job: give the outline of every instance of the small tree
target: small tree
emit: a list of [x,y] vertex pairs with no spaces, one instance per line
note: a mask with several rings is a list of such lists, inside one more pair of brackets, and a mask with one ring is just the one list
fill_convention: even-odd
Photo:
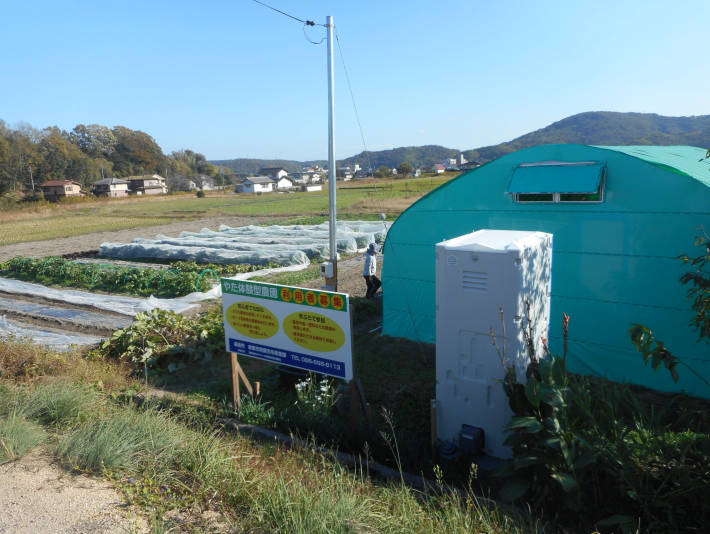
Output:
[[397,168],[397,170],[398,174],[403,175],[408,175],[413,173],[414,169],[414,168],[410,163],[405,161],[400,164]]
[[374,174],[375,178],[385,178],[389,176],[390,174],[390,170],[389,168],[385,166],[381,166]]

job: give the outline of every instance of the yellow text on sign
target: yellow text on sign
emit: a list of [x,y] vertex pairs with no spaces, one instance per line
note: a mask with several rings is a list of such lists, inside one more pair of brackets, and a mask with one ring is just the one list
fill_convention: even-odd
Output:
[[278,320],[274,314],[263,306],[252,302],[238,302],[231,305],[227,310],[225,319],[234,329],[243,335],[255,339],[267,339],[275,335],[279,330],[279,324]]
[[303,348],[320,352],[328,352],[340,349],[345,343],[346,339],[344,330],[336,322],[329,318],[313,312],[297,312],[285,317],[283,324],[284,331],[290,339]]

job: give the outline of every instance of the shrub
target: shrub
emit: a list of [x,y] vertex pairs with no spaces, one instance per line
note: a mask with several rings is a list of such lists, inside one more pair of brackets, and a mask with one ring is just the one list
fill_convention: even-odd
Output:
[[201,190],[198,190],[196,193],[197,198],[204,198],[205,196],[205,192]]

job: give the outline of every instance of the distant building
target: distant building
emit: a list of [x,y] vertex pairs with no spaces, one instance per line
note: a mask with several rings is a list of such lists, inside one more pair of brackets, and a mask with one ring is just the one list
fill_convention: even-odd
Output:
[[271,178],[277,180],[288,175],[288,172],[283,168],[261,168],[258,173],[259,176],[266,176]]
[[132,184],[129,181],[116,178],[108,178],[95,182],[92,184],[94,188],[91,192],[96,196],[119,197],[128,196],[130,192],[129,186]]
[[440,173],[441,173],[445,172],[446,168],[445,164],[437,163],[431,167],[431,172]]
[[154,175],[132,176],[127,178],[130,182],[130,190],[132,194],[141,195],[163,194],[168,192],[168,189],[165,184],[165,179],[159,175],[153,174]]
[[256,176],[254,177],[246,178],[241,184],[237,185],[236,190],[237,193],[247,193],[270,192],[274,190],[276,182],[267,176]]
[[307,192],[320,191],[322,190],[322,185],[314,184],[311,184],[303,186],[303,190]]
[[279,179],[275,181],[277,190],[278,189],[292,188],[294,184],[293,181],[289,178],[285,176],[284,176]]
[[463,153],[461,153],[456,156],[454,165],[461,167],[461,165],[463,165],[468,161],[464,158]]
[[68,180],[53,180],[45,183],[40,186],[45,200],[56,201],[62,198],[70,197],[85,196],[85,193],[82,192],[80,183]]

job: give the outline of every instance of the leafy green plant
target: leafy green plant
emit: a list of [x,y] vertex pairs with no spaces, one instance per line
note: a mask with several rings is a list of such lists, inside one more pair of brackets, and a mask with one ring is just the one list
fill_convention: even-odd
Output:
[[[570,318],[565,315],[563,325],[565,352],[563,357],[553,357],[545,347],[546,357],[540,359],[529,353],[532,363],[525,385],[518,383],[514,372],[507,367],[503,384],[515,416],[505,429],[513,434],[505,442],[513,448],[513,461],[494,472],[494,476],[505,478],[501,496],[508,500],[522,499],[534,507],[543,507],[576,522],[619,529],[622,533],[635,534],[638,530],[656,532],[679,532],[702,525],[698,517],[710,514],[710,501],[705,497],[710,490],[710,417],[699,401],[679,400],[658,396],[643,401],[629,384],[615,384],[601,378],[570,375],[565,371]],[[650,359],[654,357],[647,333],[641,329]],[[658,365],[665,360],[661,351],[656,357]]]
[[170,264],[171,269],[175,269],[183,273],[201,273],[205,271],[212,271],[221,276],[229,276],[237,274],[252,272],[266,268],[271,268],[279,266],[275,264],[263,266],[245,264],[233,265],[228,264],[200,263],[192,261],[177,261]]
[[101,356],[129,360],[143,367],[145,373],[159,365],[166,370],[176,370],[180,363],[204,362],[211,361],[216,351],[224,349],[224,327],[221,310],[214,308],[205,315],[196,320],[173,312],[157,309],[150,312],[137,314],[132,325],[124,329],[116,331],[111,338],[103,342],[99,350]]
[[184,296],[198,289],[203,292],[209,291],[212,287],[209,276],[199,276],[205,269],[181,271],[175,268],[164,270],[136,267],[127,268],[109,264],[84,263],[64,259],[59,257],[31,258],[16,256],[7,263],[7,270],[3,271],[3,276],[49,285],[56,285],[103,291],[109,293],[121,293],[142,296],[156,296],[166,298]]
[[[596,461],[588,443],[572,430],[568,416],[568,408],[572,395],[566,370],[565,356],[555,357],[548,353],[547,358],[538,358],[534,351],[533,337],[529,300],[526,300],[528,310],[526,333],[526,340],[531,363],[527,383],[518,383],[516,370],[507,364],[505,353],[501,353],[496,337],[491,329],[494,344],[505,367],[505,378],[503,386],[515,415],[503,430],[511,433],[504,443],[512,448],[514,459],[496,470],[492,476],[506,478],[500,494],[504,500],[513,501],[526,497],[535,509],[551,502],[562,501],[573,511],[580,508],[580,486],[584,483],[585,470]],[[565,315],[565,329],[569,319]],[[505,325],[502,309],[501,316]]]

